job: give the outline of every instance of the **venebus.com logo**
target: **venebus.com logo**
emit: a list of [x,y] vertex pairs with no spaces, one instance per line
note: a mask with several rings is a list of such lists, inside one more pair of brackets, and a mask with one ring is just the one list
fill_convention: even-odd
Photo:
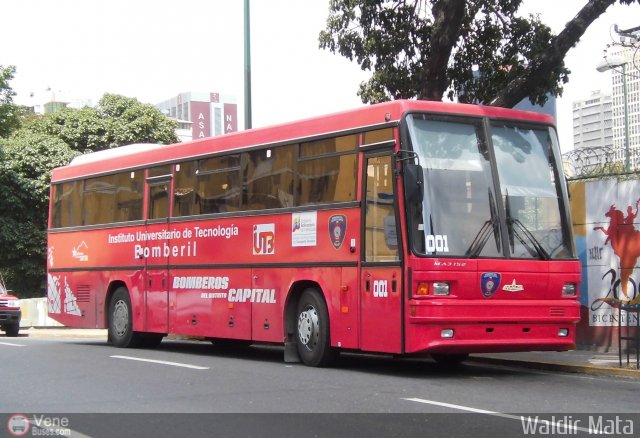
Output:
[[69,427],[69,419],[66,417],[54,417],[42,415],[34,415],[30,418],[22,414],[14,414],[9,419],[7,423],[7,428],[10,434],[17,437],[32,436],[71,436],[71,430]]

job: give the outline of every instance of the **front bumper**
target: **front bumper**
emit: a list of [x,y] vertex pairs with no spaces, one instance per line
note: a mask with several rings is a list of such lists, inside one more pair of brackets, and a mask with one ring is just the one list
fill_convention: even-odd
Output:
[[21,310],[19,309],[15,310],[11,309],[0,309],[0,325],[13,324],[19,323],[21,319]]
[[410,353],[426,352],[443,353],[467,353],[556,350],[567,350],[575,348],[575,327],[580,319],[579,303],[567,300],[549,301],[505,301],[492,303],[467,301],[435,300],[421,302],[416,300],[409,303],[407,322],[405,329],[406,335],[405,352]]

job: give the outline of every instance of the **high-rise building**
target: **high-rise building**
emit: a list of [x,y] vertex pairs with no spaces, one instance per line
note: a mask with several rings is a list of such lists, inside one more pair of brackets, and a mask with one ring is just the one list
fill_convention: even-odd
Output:
[[[625,87],[628,113],[627,117],[628,125],[628,144],[631,167],[637,169],[640,165],[640,71],[638,67],[638,48],[628,47],[615,53],[614,56],[624,58],[627,62],[625,68],[619,67],[612,69],[612,85],[613,139],[613,146],[615,153],[615,160],[623,162],[625,158],[625,123],[624,119],[625,105]],[[634,54],[637,60],[634,64]]]
[[602,92],[599,90],[591,93],[589,97],[585,99],[573,102],[573,146],[574,150],[581,148],[598,147],[606,147],[611,148],[613,144],[612,115],[612,98],[611,94]]
[[214,92],[190,92],[182,93],[155,106],[167,116],[178,121],[179,129],[178,135],[183,141],[204,138],[238,131],[237,104],[234,97]]

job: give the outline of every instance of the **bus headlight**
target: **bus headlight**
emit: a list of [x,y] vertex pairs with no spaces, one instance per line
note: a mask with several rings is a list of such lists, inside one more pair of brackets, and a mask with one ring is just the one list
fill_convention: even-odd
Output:
[[454,330],[452,329],[443,329],[441,332],[441,338],[453,338],[454,336]]
[[442,282],[436,282],[434,283],[433,284],[433,294],[436,296],[448,296],[450,293],[450,287],[448,283]]
[[577,290],[576,285],[575,283],[566,283],[563,285],[562,292],[562,297],[575,297],[576,295]]
[[558,332],[558,336],[561,337],[568,337],[569,335],[569,329],[567,328],[560,328]]

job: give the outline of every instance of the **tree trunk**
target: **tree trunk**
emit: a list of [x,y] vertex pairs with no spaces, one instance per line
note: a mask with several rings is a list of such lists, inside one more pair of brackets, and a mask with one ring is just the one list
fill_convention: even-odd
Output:
[[571,21],[567,23],[565,28],[552,42],[551,46],[537,59],[528,66],[523,74],[513,80],[491,101],[489,105],[511,108],[530,95],[534,88],[539,77],[545,77],[557,66],[562,62],[566,54],[580,39],[588,27],[617,0],[590,0]]
[[431,100],[440,101],[449,84],[447,76],[447,66],[452,50],[456,43],[465,14],[465,0],[441,0],[434,3],[432,10],[434,17],[434,21],[431,39],[431,53],[425,64],[423,85],[418,96],[418,100]]

